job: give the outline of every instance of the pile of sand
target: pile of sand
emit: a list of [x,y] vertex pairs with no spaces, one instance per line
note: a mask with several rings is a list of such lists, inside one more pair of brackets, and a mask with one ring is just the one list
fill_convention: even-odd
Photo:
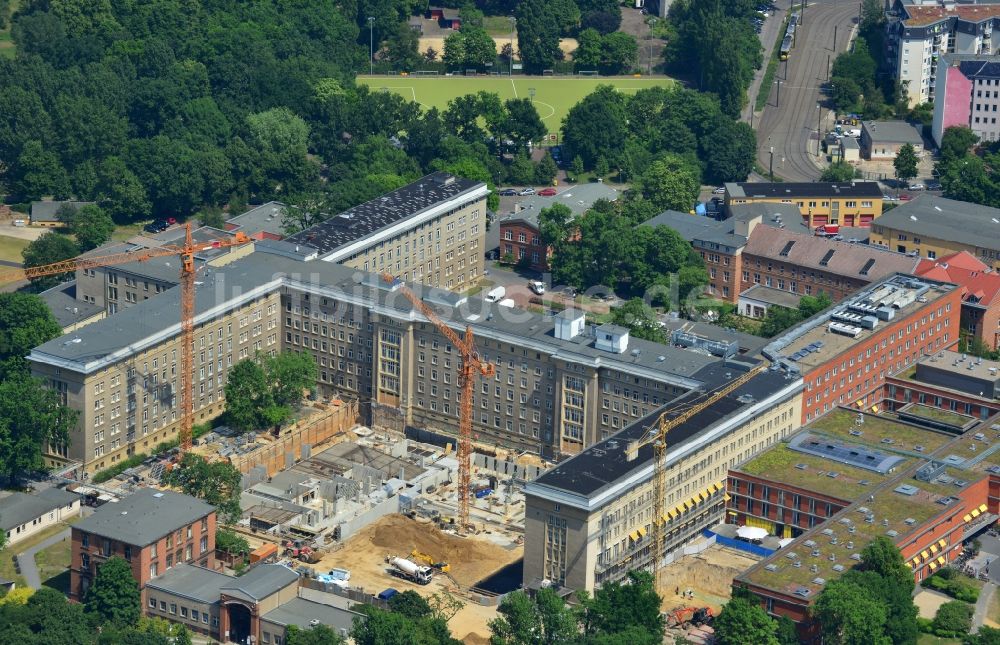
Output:
[[486,540],[473,537],[459,537],[439,530],[435,525],[394,514],[385,517],[367,527],[351,538],[344,547],[348,549],[356,549],[360,544],[366,543],[388,555],[397,555],[405,557],[414,549],[451,565],[451,574],[461,586],[470,586],[521,556],[521,549],[508,550]]

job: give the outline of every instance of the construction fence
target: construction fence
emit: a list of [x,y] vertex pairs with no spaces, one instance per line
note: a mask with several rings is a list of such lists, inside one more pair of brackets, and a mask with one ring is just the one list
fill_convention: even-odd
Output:
[[710,538],[714,537],[716,543],[723,546],[745,552],[762,558],[767,557],[773,554],[774,550],[770,549],[741,540],[727,537],[717,534],[708,529],[704,529],[703,535]]
[[281,436],[271,442],[245,454],[231,456],[231,462],[241,473],[246,474],[256,468],[263,468],[269,477],[292,466],[298,461],[309,457],[313,447],[328,442],[336,436],[356,426],[358,421],[358,401],[335,401],[320,413],[312,415],[298,422],[291,430],[283,432]]

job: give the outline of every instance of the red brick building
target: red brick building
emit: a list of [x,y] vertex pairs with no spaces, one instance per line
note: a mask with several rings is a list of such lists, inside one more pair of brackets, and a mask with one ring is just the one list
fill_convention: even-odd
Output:
[[502,221],[500,225],[500,259],[510,255],[514,263],[519,263],[527,256],[530,269],[542,273],[549,271],[548,260],[553,250],[542,243],[537,225],[537,220],[532,218],[515,217]]
[[1000,349],[1000,274],[993,272],[990,267],[965,250],[936,260],[922,260],[916,271],[918,275],[959,285],[962,292],[962,304],[961,323],[962,333],[978,340],[991,350]]
[[742,255],[739,292],[761,285],[800,295],[817,296],[825,292],[836,303],[864,286],[895,273],[913,273],[920,259],[889,251],[883,248],[820,237],[808,233],[770,227],[757,227],[750,234]]
[[773,615],[786,616],[798,623],[802,642],[813,642],[818,634],[809,610],[827,584],[858,563],[865,546],[877,537],[888,537],[899,549],[918,583],[962,554],[962,545],[995,523],[1000,502],[1000,457],[994,452],[977,459],[945,462],[946,455],[971,455],[969,445],[987,446],[976,433],[1000,419],[996,417],[976,423],[958,435],[884,417],[842,408],[821,418],[798,434],[729,473],[727,492],[731,497],[727,514],[731,523],[764,527],[773,534],[781,512],[787,517],[804,504],[817,506],[810,527],[796,526],[784,534],[796,539],[734,579],[734,586],[747,588],[760,597],[764,608]]
[[89,517],[74,525],[71,532],[70,599],[82,601],[101,564],[113,556],[119,556],[129,562],[141,590],[152,579],[182,562],[215,570],[215,546],[216,512],[214,507],[193,497],[170,491],[144,488],[118,502],[104,505]]
[[804,425],[841,405],[869,408],[880,401],[886,375],[913,364],[923,355],[949,348],[957,343],[960,308],[960,292],[954,285],[897,274],[869,286],[837,305],[784,333],[764,349],[764,355],[793,373],[801,374],[805,382],[802,411]]

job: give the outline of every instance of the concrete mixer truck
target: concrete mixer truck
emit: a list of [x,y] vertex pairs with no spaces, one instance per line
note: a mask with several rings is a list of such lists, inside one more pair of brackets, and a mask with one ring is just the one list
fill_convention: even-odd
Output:
[[415,563],[408,559],[395,556],[390,556],[386,561],[390,565],[392,574],[419,584],[425,585],[431,582],[433,573],[432,567],[426,566],[422,566]]

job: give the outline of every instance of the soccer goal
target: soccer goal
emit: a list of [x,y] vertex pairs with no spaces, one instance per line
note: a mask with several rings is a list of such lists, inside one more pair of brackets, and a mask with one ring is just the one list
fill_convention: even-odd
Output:
[[417,76],[439,76],[441,71],[435,70],[416,70],[410,74]]
[[543,70],[542,73],[543,76],[554,76],[555,74],[554,70],[550,69],[548,70]]
[[598,75],[598,71],[596,70],[579,70],[576,75],[583,76],[596,76]]

